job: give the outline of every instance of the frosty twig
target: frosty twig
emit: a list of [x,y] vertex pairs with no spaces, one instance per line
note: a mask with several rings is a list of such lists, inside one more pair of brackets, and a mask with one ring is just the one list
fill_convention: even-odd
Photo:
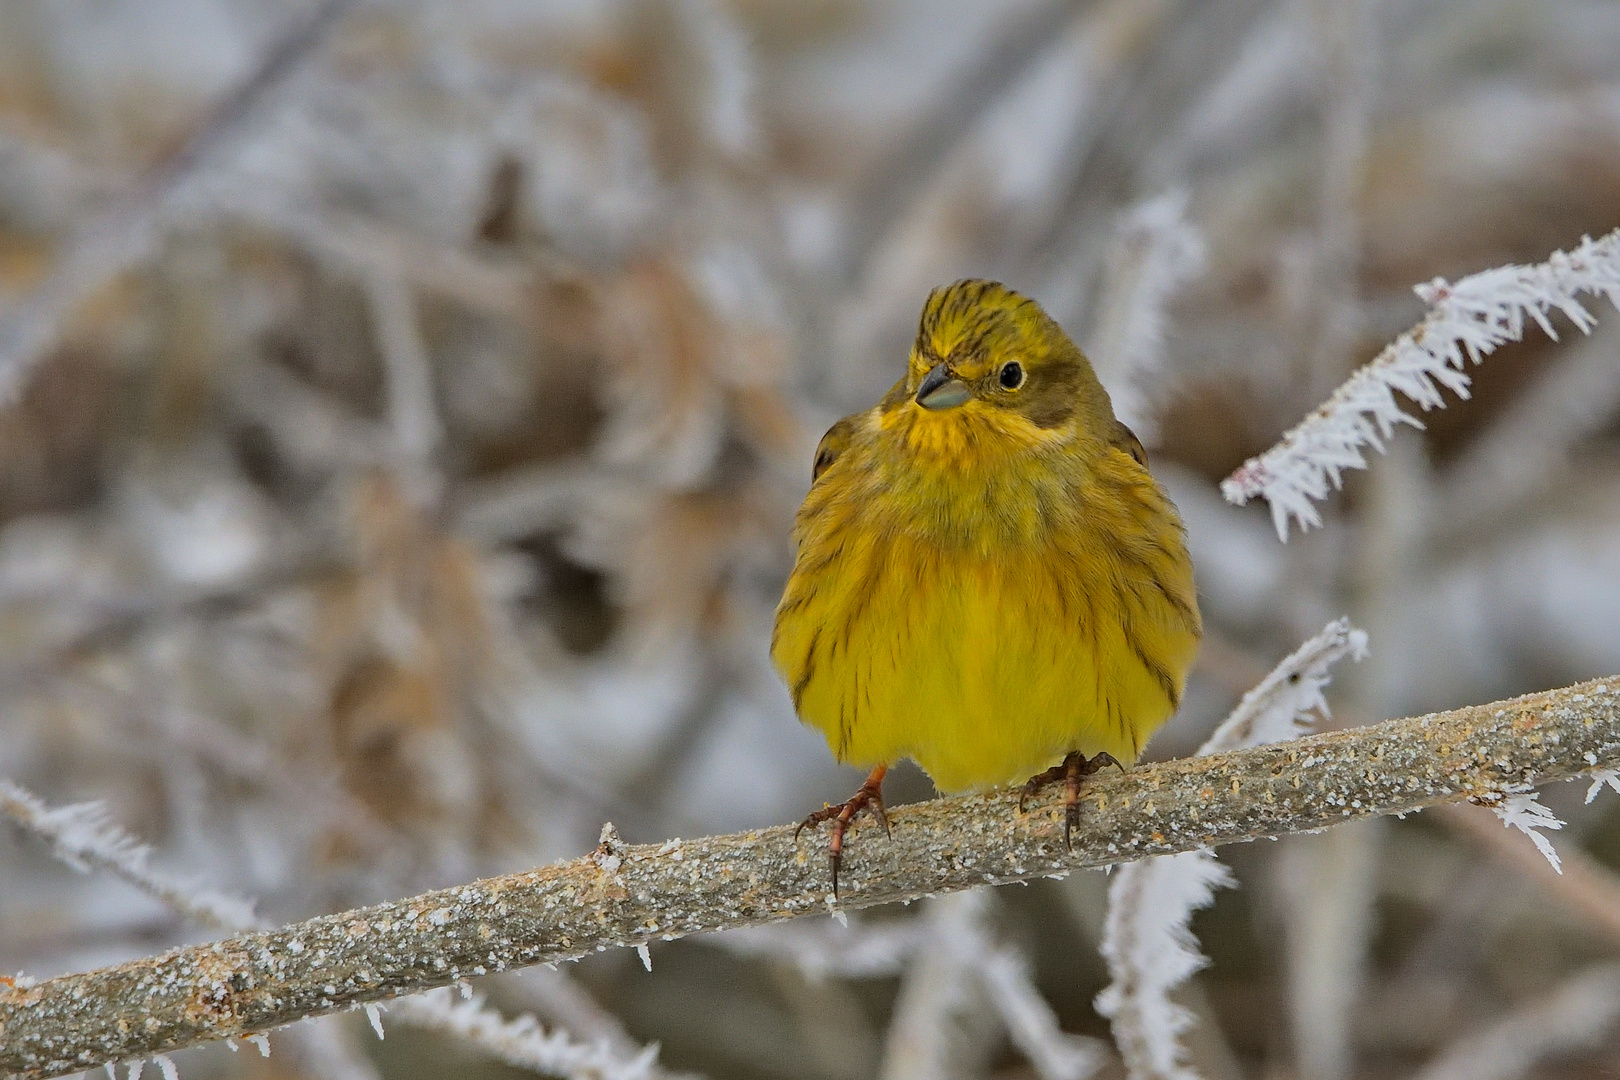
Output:
[[[0,990],[0,1073],[42,1078],[267,1028],[505,968],[579,957],[598,950],[827,912],[830,900],[819,844],[784,827],[634,848],[608,837],[592,854],[575,860],[76,975]],[[1088,785],[1073,852],[1063,850],[1061,799],[1041,798],[1021,817],[1012,792],[934,800],[896,809],[892,843],[868,829],[850,849],[843,902],[854,908],[1323,827],[1365,816],[1400,813],[1471,797],[1481,799],[1620,763],[1620,683],[1620,679],[1568,688],[1223,754],[1141,767],[1121,776],[1101,774]]]
[[54,855],[80,872],[96,867],[110,871],[184,915],[214,930],[237,931],[254,927],[256,920],[251,901],[212,889],[201,882],[190,882],[155,871],[149,865],[151,849],[121,829],[100,803],[86,803],[50,808],[30,792],[0,777],[0,815],[8,818],[51,843]]
[[1422,425],[1402,408],[1396,392],[1409,397],[1425,410],[1443,406],[1442,386],[1466,398],[1470,379],[1465,370],[1469,360],[1476,364],[1500,345],[1520,339],[1529,320],[1557,338],[1548,314],[1557,309],[1587,333],[1597,320],[1578,300],[1582,294],[1604,296],[1620,307],[1620,229],[1595,241],[1587,239],[1571,252],[1556,252],[1544,263],[1531,266],[1511,265],[1493,268],[1452,283],[1438,278],[1416,290],[1432,308],[1427,316],[1344,382],[1331,397],[1265,453],[1248,461],[1221,484],[1227,500],[1240,505],[1259,495],[1268,500],[1279,537],[1286,540],[1290,518],[1303,529],[1322,524],[1314,503],[1340,484],[1342,472],[1367,465],[1362,449],[1369,444],[1380,449],[1398,424]]

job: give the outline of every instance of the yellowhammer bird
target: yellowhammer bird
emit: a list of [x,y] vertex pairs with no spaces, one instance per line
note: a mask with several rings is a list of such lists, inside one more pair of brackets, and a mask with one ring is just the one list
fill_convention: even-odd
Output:
[[797,560],[776,613],[771,653],[803,721],[823,732],[838,760],[872,769],[854,798],[811,815],[805,825],[833,819],[830,858],[835,894],[845,828],[865,808],[887,828],[880,782],[891,763],[910,756],[945,793],[1027,781],[1025,795],[1058,778],[1066,780],[1065,842],[1076,821],[1080,779],[1102,765],[1135,761],[1147,739],[1176,709],[1202,631],[1179,513],[1149,473],[1140,443],[1119,420],[1084,354],[1036,303],[997,283],[968,279],[933,291],[925,304],[907,372],[875,408],[839,420],[820,441],[810,490],[796,518]]

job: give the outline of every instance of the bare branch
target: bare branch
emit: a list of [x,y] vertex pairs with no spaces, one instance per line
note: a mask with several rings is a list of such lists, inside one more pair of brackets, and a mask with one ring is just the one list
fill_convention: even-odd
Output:
[[[632,848],[610,838],[583,858],[85,973],[0,990],[0,1071],[33,1080],[246,1033],[506,968],[579,957],[598,950],[827,912],[832,906],[820,840],[785,827]],[[1620,678],[1517,698],[1217,755],[1140,767],[1123,776],[1099,776],[1087,787],[1073,852],[1063,850],[1061,799],[1043,798],[1020,816],[1016,793],[998,792],[929,801],[896,809],[892,842],[867,828],[846,855],[845,906],[857,908],[1294,832],[1514,790],[1620,764]]]

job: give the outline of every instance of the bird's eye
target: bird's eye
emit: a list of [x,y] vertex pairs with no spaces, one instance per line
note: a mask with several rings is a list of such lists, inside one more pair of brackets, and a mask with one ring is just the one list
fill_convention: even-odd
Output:
[[1002,366],[999,373],[999,383],[1003,388],[1011,390],[1018,389],[1025,381],[1025,371],[1017,361],[1012,361]]

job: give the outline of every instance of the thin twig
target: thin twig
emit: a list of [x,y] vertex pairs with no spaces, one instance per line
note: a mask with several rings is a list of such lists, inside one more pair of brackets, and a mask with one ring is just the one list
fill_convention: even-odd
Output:
[[[37,1079],[247,1033],[505,968],[575,958],[601,949],[828,912],[833,904],[819,840],[785,827],[631,848],[605,829],[603,844],[584,858],[85,973],[0,990],[0,1071]],[[1016,793],[1000,792],[934,800],[896,809],[892,841],[866,828],[846,857],[843,903],[855,908],[1295,832],[1472,797],[1481,799],[1620,763],[1620,678],[1517,698],[1218,755],[1164,763],[1092,779],[1072,852],[1063,848],[1061,799],[1043,798],[1020,816]]]
[[49,842],[58,858],[83,873],[93,867],[106,869],[167,904],[172,909],[214,930],[241,931],[258,925],[251,901],[210,888],[201,882],[190,882],[153,870],[150,865],[151,849],[120,828],[100,803],[87,803],[51,808],[28,791],[0,777],[0,813]]

